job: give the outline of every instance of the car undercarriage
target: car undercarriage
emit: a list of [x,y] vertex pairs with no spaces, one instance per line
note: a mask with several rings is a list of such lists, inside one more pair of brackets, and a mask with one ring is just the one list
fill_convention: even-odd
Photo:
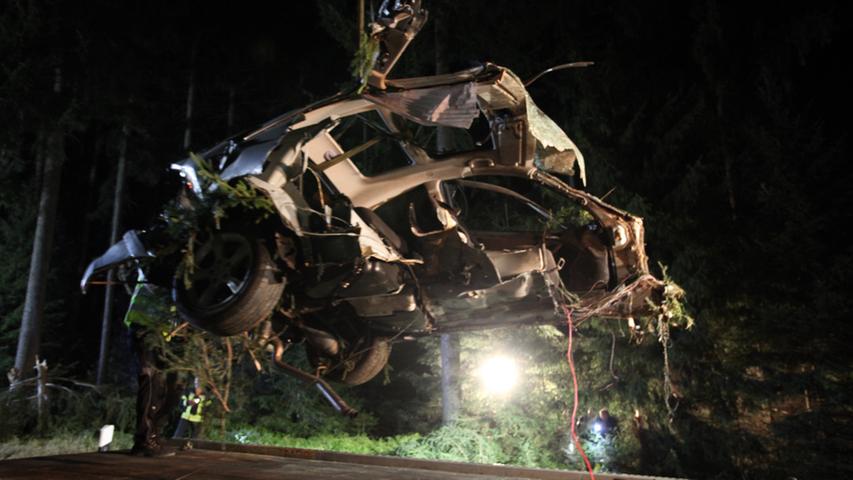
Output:
[[[182,178],[183,190],[168,212],[150,229],[128,231],[120,242],[90,264],[80,284],[85,291],[93,276],[121,264],[140,265],[146,281],[171,290],[180,316],[196,327],[224,336],[250,331],[265,321],[287,326],[305,339],[308,357],[319,375],[356,385],[370,380],[387,363],[391,342],[399,338],[521,324],[557,324],[563,321],[563,305],[571,310],[576,322],[592,317],[628,318],[651,313],[663,296],[664,284],[649,273],[642,220],[583,191],[585,180],[584,157],[565,133],[535,105],[524,84],[511,70],[491,63],[451,74],[401,79],[386,78],[396,61],[427,18],[419,2],[398,2],[373,25],[372,37],[380,49],[365,85],[286,114],[173,165]],[[175,235],[175,218],[192,219],[192,228]]]

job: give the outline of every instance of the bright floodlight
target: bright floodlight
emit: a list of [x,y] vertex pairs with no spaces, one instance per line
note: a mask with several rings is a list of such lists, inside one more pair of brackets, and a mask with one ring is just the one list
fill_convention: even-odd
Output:
[[486,391],[495,394],[502,394],[506,393],[516,384],[518,377],[518,368],[513,359],[502,356],[496,356],[488,359],[479,367],[479,375]]

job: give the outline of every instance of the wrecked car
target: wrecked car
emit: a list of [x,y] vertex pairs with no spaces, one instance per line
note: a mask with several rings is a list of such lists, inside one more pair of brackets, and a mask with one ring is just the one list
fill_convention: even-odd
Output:
[[[223,337],[249,331],[270,318],[304,340],[308,356],[318,375],[355,385],[375,377],[388,360],[391,343],[402,338],[520,324],[565,323],[562,304],[569,308],[577,322],[591,316],[627,318],[646,313],[662,290],[662,283],[649,273],[642,220],[585,192],[584,157],[563,130],[537,107],[520,78],[507,68],[490,63],[451,74],[391,80],[387,74],[427,18],[418,2],[396,2],[393,8],[384,6],[371,32],[379,52],[364,85],[281,116],[173,165],[182,179],[183,191],[159,224],[145,230],[132,230],[87,268],[80,285],[85,290],[96,275],[122,263],[137,262],[150,282],[171,288],[179,314],[192,325]],[[194,228],[177,235],[170,229],[176,217],[193,218]],[[238,191],[248,201],[215,202]]]

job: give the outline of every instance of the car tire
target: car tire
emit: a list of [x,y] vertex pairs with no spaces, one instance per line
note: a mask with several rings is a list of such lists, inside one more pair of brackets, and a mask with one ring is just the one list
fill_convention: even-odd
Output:
[[[357,351],[347,356],[346,360],[337,364],[323,374],[325,378],[352,386],[364,384],[380,373],[387,363],[391,352],[391,343],[389,338],[368,336],[352,348]],[[315,368],[321,363],[320,356],[315,350],[308,348],[308,355],[309,361]]]
[[195,251],[194,270],[189,276],[190,282],[188,288],[183,278],[176,278],[173,293],[177,310],[184,319],[194,326],[220,336],[231,336],[251,329],[270,315],[281,297],[286,283],[264,242],[249,235],[232,231],[218,231],[206,237]]

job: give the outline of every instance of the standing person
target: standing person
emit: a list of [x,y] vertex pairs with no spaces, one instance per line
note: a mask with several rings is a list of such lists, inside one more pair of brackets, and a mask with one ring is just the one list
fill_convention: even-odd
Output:
[[130,454],[154,457],[174,455],[175,450],[164,445],[160,433],[170,413],[177,403],[180,390],[176,373],[166,371],[167,366],[157,351],[162,338],[168,336],[175,319],[174,308],[169,297],[163,289],[143,282],[144,278],[140,272],[140,278],[133,292],[128,311],[123,322],[129,327],[133,350],[139,363],[136,410],[137,420],[133,446]]
[[[181,417],[173,438],[182,438],[195,439],[202,435],[203,427],[203,411],[211,402],[206,396],[198,378],[195,378],[193,391],[181,397],[181,406],[182,410]],[[183,447],[191,449],[191,443],[189,439]]]
[[594,427],[594,431],[602,436],[607,437],[614,435],[618,432],[618,422],[616,418],[610,415],[607,409],[602,408],[599,412],[598,416],[593,423]]

